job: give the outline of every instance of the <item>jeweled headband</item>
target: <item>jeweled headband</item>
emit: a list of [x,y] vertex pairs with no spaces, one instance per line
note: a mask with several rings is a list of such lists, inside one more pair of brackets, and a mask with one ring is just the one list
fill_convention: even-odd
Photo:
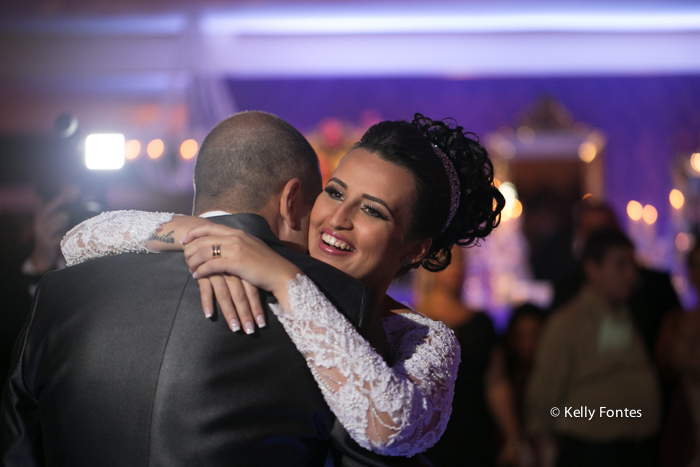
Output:
[[433,145],[435,152],[439,157],[447,173],[450,185],[451,195],[449,216],[442,232],[444,232],[450,224],[454,217],[458,209],[460,200],[460,185],[458,176],[454,166],[445,153],[439,149],[437,145]]

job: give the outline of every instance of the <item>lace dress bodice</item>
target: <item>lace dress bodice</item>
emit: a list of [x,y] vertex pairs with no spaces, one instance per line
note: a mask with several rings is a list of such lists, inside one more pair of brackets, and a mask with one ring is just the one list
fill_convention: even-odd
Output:
[[[330,302],[307,276],[300,275],[287,284],[289,295],[289,311],[275,304],[271,308],[306,361],[330,408],[354,440],[363,447],[383,455],[410,456],[424,451],[436,443],[444,431],[450,416],[456,376],[460,358],[460,348],[452,331],[444,325],[415,312],[391,315],[382,319],[391,348],[394,364],[391,368],[352,325]],[[146,252],[145,243],[161,225],[172,218],[171,214],[120,211],[102,214],[86,221],[70,231],[62,243],[62,251],[69,266],[94,258],[124,252]]]

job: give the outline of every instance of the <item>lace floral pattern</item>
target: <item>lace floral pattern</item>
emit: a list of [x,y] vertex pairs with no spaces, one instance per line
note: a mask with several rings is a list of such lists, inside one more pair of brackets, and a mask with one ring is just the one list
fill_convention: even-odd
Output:
[[[272,305],[286,331],[306,360],[329,406],[354,440],[364,447],[382,455],[409,456],[422,452],[435,444],[444,431],[450,416],[457,370],[460,360],[460,348],[453,332],[442,323],[431,320],[417,313],[396,314],[383,319],[395,364],[390,368],[352,325],[339,313],[308,277],[300,276],[288,283],[291,310]],[[78,225],[67,234],[60,247],[69,266],[94,258],[128,252],[147,252],[146,243],[162,224],[171,220],[174,214],[136,211],[105,212]]]
[[171,220],[173,213],[159,213],[139,211],[113,211],[103,213],[79,224],[68,232],[61,243],[61,250],[68,266],[75,265],[94,258],[110,255],[132,252],[150,252],[145,245],[150,236],[163,224]]
[[290,310],[286,311],[277,305],[271,306],[298,349],[304,356],[327,402],[349,434],[362,446],[383,455],[410,456],[422,452],[435,444],[445,430],[450,415],[460,351],[454,334],[442,323],[433,321],[417,313],[406,313],[385,318],[384,322],[396,363],[391,369],[356,330],[333,306],[308,277],[301,275],[287,284],[290,297]]

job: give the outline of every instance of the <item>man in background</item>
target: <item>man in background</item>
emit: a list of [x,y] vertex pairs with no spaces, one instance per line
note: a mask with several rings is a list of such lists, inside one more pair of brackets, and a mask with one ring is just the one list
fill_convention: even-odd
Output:
[[638,332],[627,304],[634,291],[639,277],[631,241],[619,231],[610,230],[594,233],[588,238],[582,253],[584,284],[576,296],[552,316],[545,326],[526,393],[526,407],[528,430],[544,439],[556,437],[559,447],[558,467],[627,467],[655,466],[656,462],[655,436],[659,430],[661,415],[661,394],[655,371],[650,362],[642,335]]

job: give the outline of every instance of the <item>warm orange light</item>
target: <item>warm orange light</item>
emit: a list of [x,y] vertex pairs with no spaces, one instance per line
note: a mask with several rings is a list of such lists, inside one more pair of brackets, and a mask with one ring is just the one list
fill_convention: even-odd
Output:
[[596,145],[591,142],[587,141],[582,143],[579,147],[578,152],[579,158],[586,163],[592,162],[595,158],[597,154],[597,149]]
[[586,200],[593,197],[594,196],[590,193],[585,194],[582,198],[582,200]]
[[682,252],[684,252],[688,250],[690,246],[690,239],[686,233],[680,232],[682,233],[678,233],[675,239],[675,244],[678,250]]
[[125,158],[129,160],[133,160],[139,156],[141,150],[141,146],[139,140],[130,140],[125,143]]
[[684,196],[681,191],[677,190],[678,189],[674,189],[670,192],[669,199],[669,200],[672,206],[676,209],[680,209],[684,204]]
[[150,142],[147,147],[147,152],[148,156],[152,159],[157,159],[163,154],[164,150],[164,145],[163,141],[159,139],[155,139]]
[[188,139],[181,144],[180,151],[181,155],[184,159],[188,160],[194,157],[197,153],[198,147],[198,143],[192,139]]
[[522,203],[517,199],[515,199],[511,211],[511,217],[515,219],[519,217],[522,213],[523,207],[522,208]]
[[650,225],[656,222],[658,215],[656,208],[655,208],[651,205],[646,205],[643,209],[643,218],[646,223]]
[[633,200],[628,203],[627,208],[627,214],[633,221],[637,221],[641,219],[643,215],[643,206],[638,202]]

